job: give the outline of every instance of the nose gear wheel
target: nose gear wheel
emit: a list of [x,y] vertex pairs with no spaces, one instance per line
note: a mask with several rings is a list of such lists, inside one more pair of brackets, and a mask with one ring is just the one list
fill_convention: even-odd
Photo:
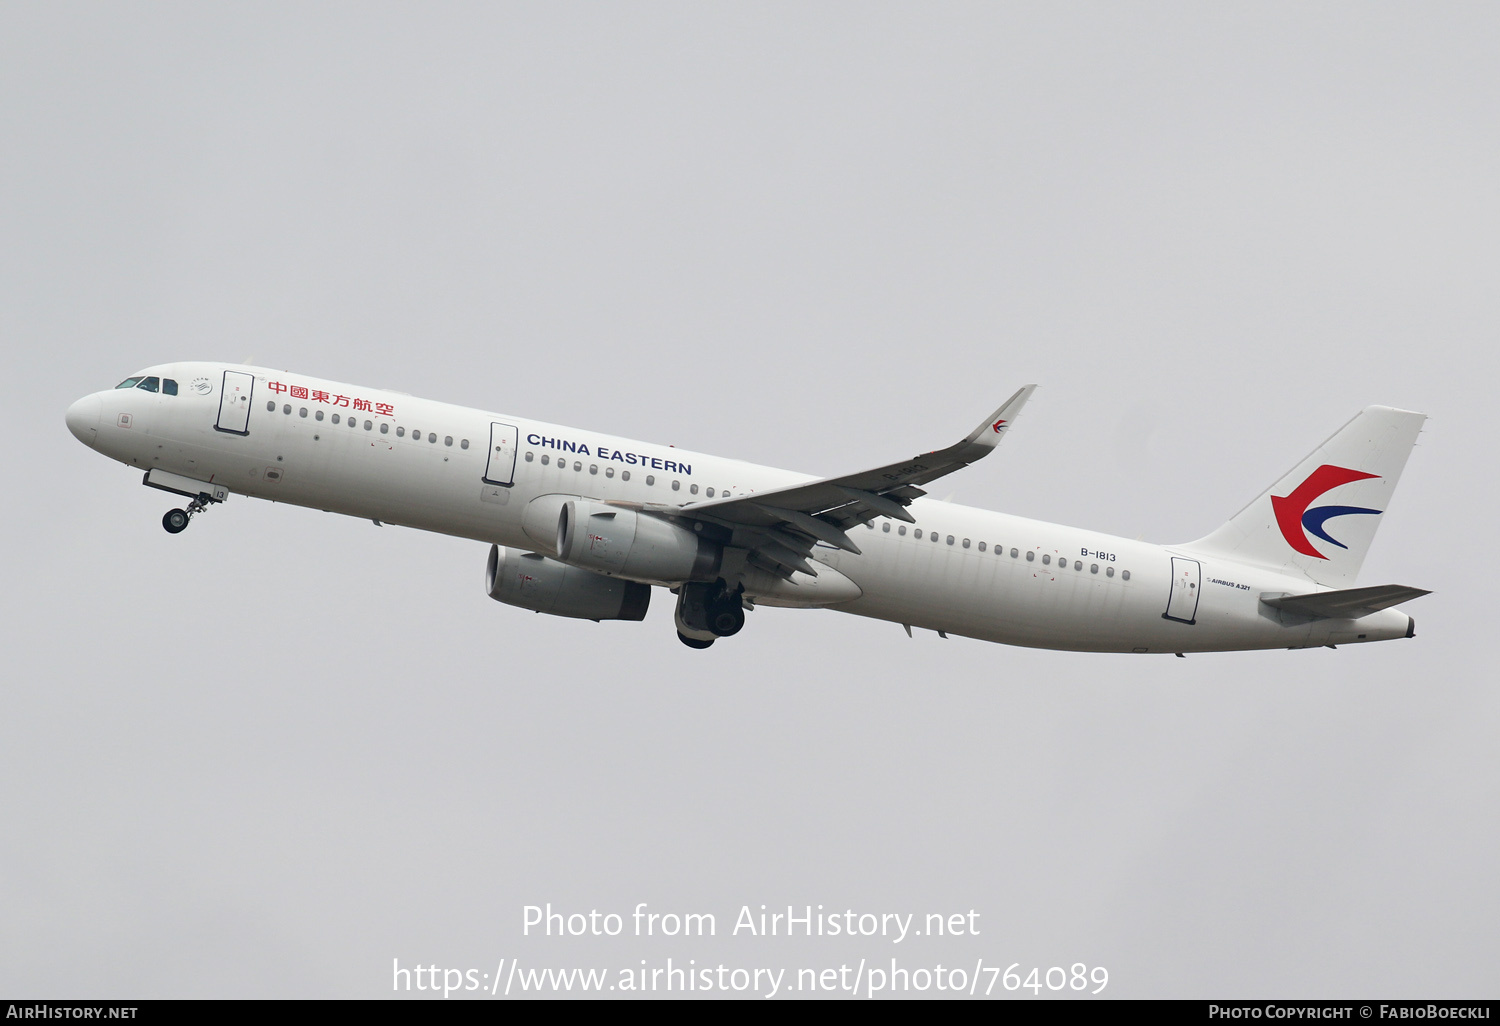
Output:
[[162,518],[162,525],[168,533],[177,534],[185,530],[194,515],[206,509],[211,499],[206,495],[201,495],[187,504],[186,508],[169,510]]

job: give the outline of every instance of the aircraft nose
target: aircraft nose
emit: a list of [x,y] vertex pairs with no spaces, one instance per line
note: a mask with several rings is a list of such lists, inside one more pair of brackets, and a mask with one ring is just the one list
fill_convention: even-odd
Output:
[[66,423],[71,433],[86,445],[93,446],[97,435],[97,428],[102,408],[102,400],[95,394],[84,397],[70,406],[66,414]]

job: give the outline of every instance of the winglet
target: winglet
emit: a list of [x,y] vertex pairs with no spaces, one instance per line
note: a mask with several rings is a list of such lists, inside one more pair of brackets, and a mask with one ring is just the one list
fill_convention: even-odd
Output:
[[1014,423],[1026,403],[1037,386],[1033,383],[1022,387],[965,439],[953,448],[954,455],[967,462],[977,461],[998,445],[1006,432]]

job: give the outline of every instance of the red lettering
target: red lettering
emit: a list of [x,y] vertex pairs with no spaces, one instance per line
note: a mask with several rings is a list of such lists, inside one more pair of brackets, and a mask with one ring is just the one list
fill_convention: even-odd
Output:
[[330,395],[325,391],[313,390],[310,397],[312,401],[326,403],[330,403]]
[[357,411],[365,411],[367,412],[371,410],[371,404],[368,400],[357,398],[353,402],[353,409]]
[[304,400],[308,399],[309,391],[306,387],[298,386],[291,386],[289,393],[290,397]]
[[347,407],[350,405],[350,401],[349,397],[342,395],[335,395],[331,403],[336,406],[342,406]]
[[287,391],[287,386],[279,381],[274,381],[269,383],[267,387],[274,393],[282,393]]
[[374,403],[375,411],[378,415],[385,416],[393,416],[394,409],[392,404],[380,403]]

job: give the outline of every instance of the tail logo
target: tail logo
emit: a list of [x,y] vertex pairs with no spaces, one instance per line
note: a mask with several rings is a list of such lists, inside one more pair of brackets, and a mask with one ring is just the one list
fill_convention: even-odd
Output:
[[992,426],[993,431],[998,434],[1002,431],[1007,422],[1005,419],[999,419]]
[[1333,505],[1310,508],[1311,503],[1325,493],[1342,485],[1379,476],[1326,464],[1320,466],[1287,496],[1272,496],[1271,500],[1277,523],[1287,543],[1297,552],[1318,559],[1328,559],[1314,547],[1308,537],[1309,533],[1340,548],[1348,548],[1327,533],[1324,526],[1329,519],[1350,514],[1378,514],[1384,511],[1360,507]]

